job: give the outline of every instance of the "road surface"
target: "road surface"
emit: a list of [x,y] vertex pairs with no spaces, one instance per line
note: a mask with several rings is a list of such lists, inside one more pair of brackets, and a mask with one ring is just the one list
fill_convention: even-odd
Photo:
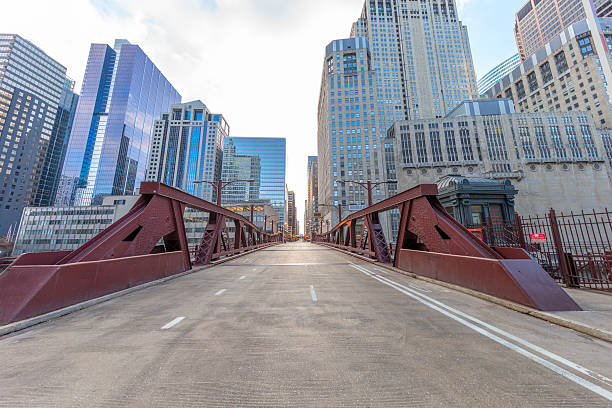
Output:
[[452,290],[391,272],[334,250],[305,243],[293,243],[269,248],[51,321],[0,339],[0,407],[126,407],[275,406],[487,407],[612,407],[612,345]]

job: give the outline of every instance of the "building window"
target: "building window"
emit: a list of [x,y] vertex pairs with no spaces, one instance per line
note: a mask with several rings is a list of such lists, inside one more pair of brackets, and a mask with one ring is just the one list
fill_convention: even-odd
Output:
[[561,51],[561,52],[555,55],[554,58],[555,63],[557,71],[559,75],[567,71],[568,69],[567,61],[565,55],[563,51]]
[[529,88],[531,93],[536,91],[538,88],[538,84],[536,75],[535,71],[533,71],[527,76],[528,84]]
[[517,93],[517,97],[519,100],[525,98],[526,95],[523,81],[521,80],[519,80],[519,81],[515,83],[515,88]]
[[550,63],[549,62],[545,62],[542,66],[541,64],[540,70],[542,77],[543,83],[547,83],[553,80],[553,76],[552,71],[550,67]]

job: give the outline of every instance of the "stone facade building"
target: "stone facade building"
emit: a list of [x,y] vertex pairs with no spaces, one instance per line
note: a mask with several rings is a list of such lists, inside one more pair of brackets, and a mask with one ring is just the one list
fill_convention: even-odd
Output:
[[399,191],[424,183],[435,183],[442,177],[449,174],[459,174],[496,180],[510,180],[518,191],[516,198],[516,209],[521,215],[540,214],[553,207],[560,210],[569,210],[612,207],[612,176],[605,160],[604,138],[597,131],[595,122],[590,114],[578,111],[564,112],[515,113],[510,99],[494,100],[466,101],[445,118],[397,122],[387,133],[394,141]]
[[[587,15],[590,4],[585,8],[585,0],[528,0],[515,15],[515,37],[521,60],[525,60],[555,36],[575,22],[585,19]],[[612,4],[606,0],[592,0],[597,16],[608,17],[612,16]]]
[[[577,110],[591,112],[598,128],[612,128],[612,105],[606,93],[606,81],[587,20],[582,20],[573,24],[539,50],[491,88],[485,95],[491,98],[511,98],[514,102],[516,109],[521,112],[570,111]],[[612,47],[612,18],[600,19],[603,23],[602,28]]]

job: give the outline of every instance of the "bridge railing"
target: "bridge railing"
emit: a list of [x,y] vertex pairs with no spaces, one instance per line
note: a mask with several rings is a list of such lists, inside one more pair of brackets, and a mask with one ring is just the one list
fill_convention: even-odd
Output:
[[[22,254],[5,271],[0,273],[0,325],[28,318],[145,283],[176,275],[189,270],[196,266],[209,264],[220,259],[282,242],[282,234],[267,234],[241,215],[164,184],[155,182],[143,182],[140,187],[140,197],[128,213],[76,250]],[[196,250],[191,255],[186,232],[184,216],[186,208],[191,208],[208,214],[206,225]],[[227,222],[233,223],[233,234],[228,234]]]
[[[329,232],[324,234],[313,234],[313,242],[332,247],[416,274],[451,283],[541,310],[581,310],[578,306],[524,249],[498,246],[489,246],[448,214],[437,198],[437,185],[420,185],[348,216]],[[399,211],[399,226],[394,249],[390,248],[382,222],[383,214],[392,210]]]
[[3,257],[5,258],[0,258],[0,273],[6,269],[11,263],[15,261],[16,257]]

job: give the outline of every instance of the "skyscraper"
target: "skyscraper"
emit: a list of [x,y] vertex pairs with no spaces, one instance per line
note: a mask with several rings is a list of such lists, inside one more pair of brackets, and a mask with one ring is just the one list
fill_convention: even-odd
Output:
[[23,207],[35,202],[39,188],[46,185],[48,176],[52,176],[53,161],[46,161],[50,144],[54,153],[54,145],[63,143],[55,138],[64,138],[61,131],[56,132],[58,109],[67,82],[66,68],[50,57],[34,44],[15,34],[0,34],[0,235],[5,235],[12,224],[14,230],[18,227]]
[[216,202],[216,189],[202,181],[216,182],[221,175],[224,139],[229,135],[229,126],[222,115],[211,113],[203,102],[197,100],[190,102],[172,105],[169,111],[161,115],[161,119],[155,121],[146,179],[150,181],[158,181],[184,190],[192,194],[212,202]]
[[[395,180],[395,165],[392,141],[385,141],[386,130],[396,121],[411,119],[442,117],[464,100],[473,98],[477,94],[476,83],[467,29],[458,19],[454,0],[409,2],[400,0],[366,0],[360,17],[352,26],[351,39],[333,41],[326,47],[319,103],[318,149],[319,165],[319,200],[344,205],[366,205],[367,195],[364,189],[345,183],[335,183],[337,179],[359,181],[372,181]],[[397,192],[392,184],[373,191],[374,202]],[[330,209],[324,211],[330,218]]]
[[317,156],[308,156],[307,171],[307,198],[305,207],[304,226],[304,234],[310,234],[311,232],[314,221],[314,213],[318,211],[318,160]]
[[287,189],[286,193],[287,197],[286,211],[286,215],[285,232],[289,234],[296,235],[298,234],[297,225],[297,214],[295,192]]
[[92,44],[90,50],[81,93],[76,112],[60,183],[62,188],[56,200],[57,204],[80,205],[99,204],[105,195],[134,194],[140,183],[145,177],[149,147],[154,121],[173,104],[180,102],[181,97],[171,84],[138,45],[134,45],[125,40],[116,40],[113,48],[106,44]]
[[[232,173],[232,169],[242,166],[236,166],[232,161],[237,160],[242,163],[256,163],[255,157],[259,158],[260,174],[258,200],[269,200],[271,205],[278,214],[279,220],[277,225],[284,225],[285,203],[286,142],[286,138],[244,137],[226,137],[223,160],[223,181],[227,182],[240,179],[247,174],[242,172]],[[230,204],[244,202],[244,198],[252,193],[254,197],[255,193],[253,188],[255,182],[246,184],[234,183],[226,186],[222,193],[222,202]],[[249,170],[252,175],[257,172],[257,164]],[[257,180],[253,176],[251,179]]]
[[612,46],[612,18],[598,18],[602,23],[599,33],[592,30],[586,18],[574,23],[553,38],[529,58],[499,80],[486,92],[486,96],[492,98],[512,98],[518,112],[535,112],[554,111],[558,112],[577,111],[584,111],[592,114],[598,127],[607,139],[612,128],[612,103],[606,89],[609,85],[608,78],[612,79],[612,72],[605,65],[609,57],[609,51],[600,52],[597,46],[602,41],[609,42]]
[[[347,205],[365,205],[367,196],[359,187],[336,181],[343,180],[371,180],[380,181],[384,179],[383,161],[380,131],[377,122],[375,97],[376,93],[375,79],[376,73],[371,65],[370,50],[366,39],[361,37],[333,41],[327,47],[319,101],[318,122],[318,192],[320,202]],[[377,201],[384,198],[384,192],[379,189],[374,194]]]
[[236,152],[236,147],[231,138],[224,147],[223,156],[223,164],[222,179],[225,181],[234,181],[233,183],[226,186],[222,194],[223,202],[228,203],[240,203],[258,200],[261,183],[261,158],[256,154],[240,154]]
[[481,78],[478,81],[477,85],[479,94],[484,94],[502,78],[510,72],[512,72],[516,67],[520,65],[520,58],[518,54],[516,54],[511,57],[505,60],[496,66],[487,73]]
[[60,175],[64,161],[78,100],[78,95],[73,92],[74,86],[74,81],[66,79],[58,107],[50,141],[43,166],[41,177],[33,204],[35,206],[51,206],[55,202],[59,181]]
[[603,17],[612,17],[612,4],[607,0],[528,0],[515,16],[515,36],[521,60],[525,60],[552,39],[575,22],[586,19],[587,6],[592,1],[598,16]]

